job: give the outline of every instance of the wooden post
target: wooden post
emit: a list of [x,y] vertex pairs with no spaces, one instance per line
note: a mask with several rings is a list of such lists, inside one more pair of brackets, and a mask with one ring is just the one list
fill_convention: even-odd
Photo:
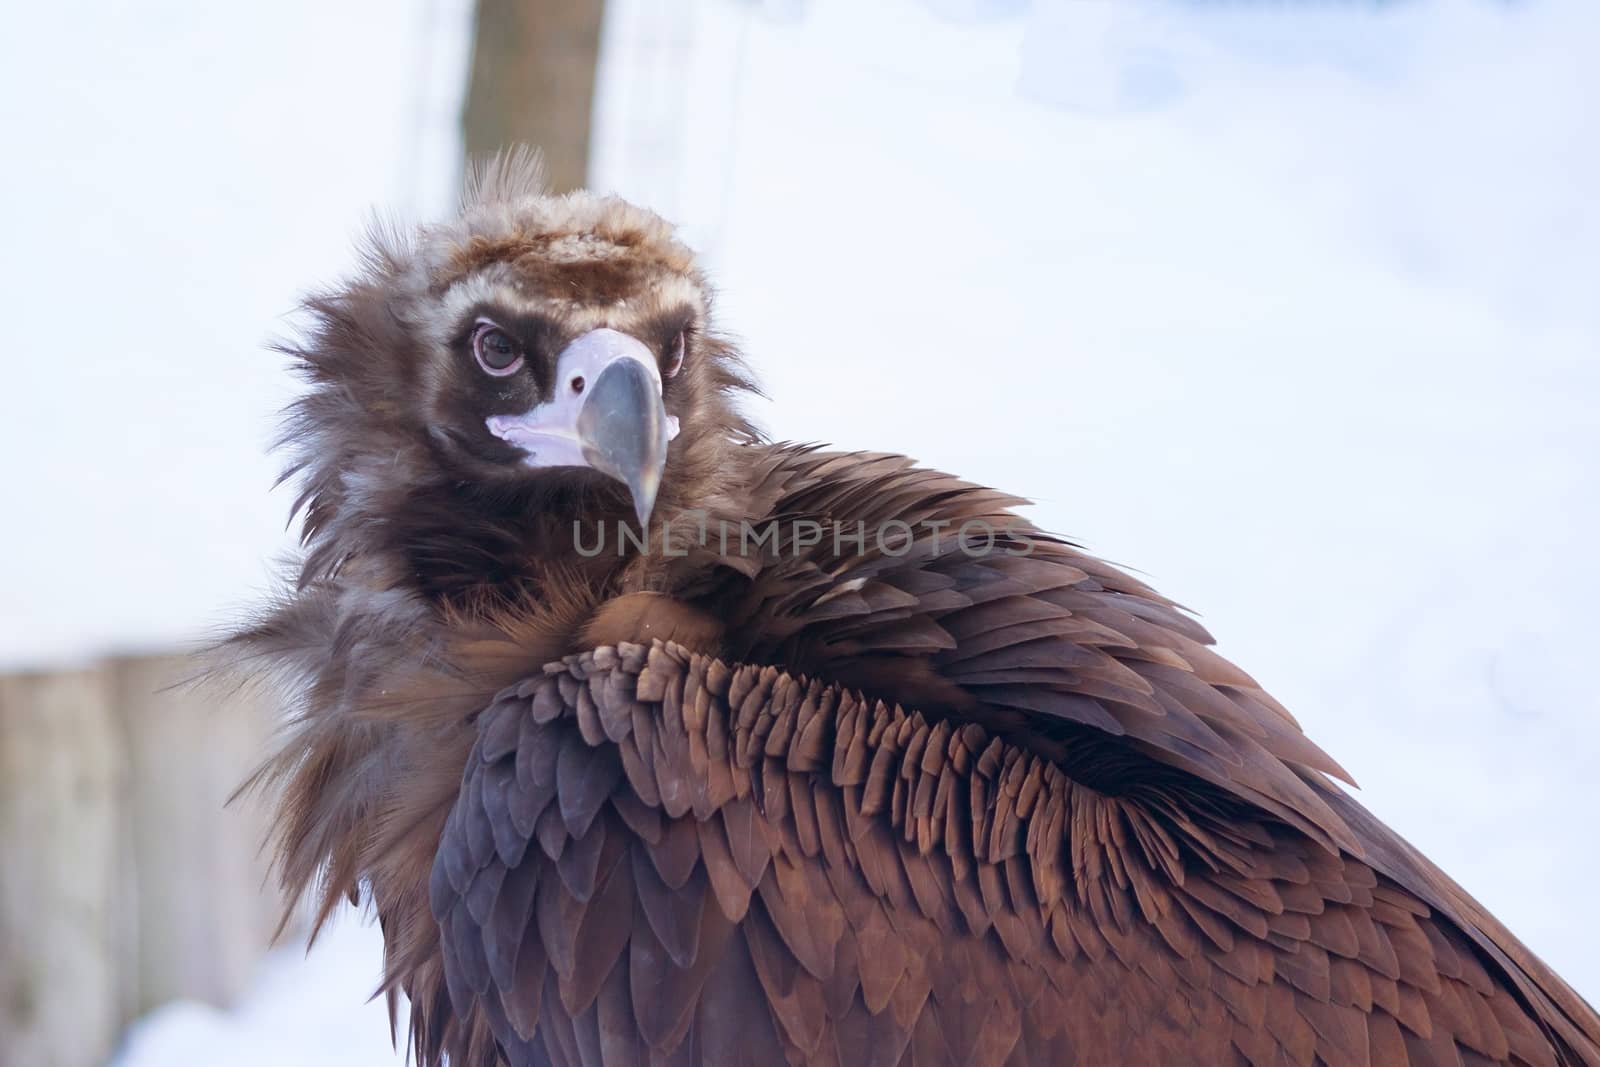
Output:
[[129,976],[134,1010],[140,1014],[174,998],[194,998],[218,1005],[228,1004],[241,992],[269,942],[279,916],[281,898],[268,879],[269,856],[262,852],[266,813],[253,795],[227,806],[228,798],[267,753],[275,709],[252,694],[183,685],[197,668],[182,656],[115,660],[110,673],[123,744],[128,756],[130,783],[128,811],[133,847],[132,875],[137,903],[137,949],[134,973]]
[[35,1067],[100,1067],[111,1053],[121,1026],[118,966],[126,954],[120,941],[127,930],[121,830],[126,781],[108,680],[101,670],[0,677],[0,1064]]
[[523,143],[542,151],[553,191],[560,192],[583,186],[587,174],[590,122],[603,7],[602,0],[478,0],[470,81],[463,116],[464,146],[469,157],[481,157],[509,145]]
[[268,699],[177,685],[195,670],[182,656],[123,658],[91,670],[0,676],[0,1067],[102,1067],[127,1021],[174,998],[190,998],[226,1006],[242,991],[279,921],[281,896],[267,880],[269,858],[262,851],[266,813],[253,796],[226,807],[229,796],[266,754],[277,711]]

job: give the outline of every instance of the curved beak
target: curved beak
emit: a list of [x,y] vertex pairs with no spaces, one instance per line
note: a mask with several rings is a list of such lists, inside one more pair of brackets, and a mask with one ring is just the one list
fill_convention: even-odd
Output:
[[648,522],[659,487],[670,441],[678,434],[678,420],[665,412],[660,373],[652,351],[637,339],[608,327],[584,333],[566,346],[558,356],[553,398],[520,415],[495,415],[485,420],[490,433],[524,450],[523,464],[539,468],[570,466],[589,467],[627,485],[641,526]]

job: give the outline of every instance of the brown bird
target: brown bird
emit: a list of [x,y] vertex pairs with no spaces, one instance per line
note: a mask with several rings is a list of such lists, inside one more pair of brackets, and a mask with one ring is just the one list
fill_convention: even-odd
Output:
[[1465,892],[1328,779],[1347,776],[1182,610],[1136,580],[1012,514],[1013,498],[893,456],[764,443],[734,406],[751,384],[713,318],[708,283],[664,221],[614,198],[544,195],[531,158],[515,153],[481,172],[457,221],[373,240],[360,278],[307,302],[312,326],[291,351],[309,382],[284,435],[304,514],[304,557],[292,590],[229,643],[237,668],[281,678],[295,709],[283,746],[256,780],[279,790],[277,834],[284,885],[318,893],[324,919],[341,899],[371,901],[386,937],[386,994],[410,999],[409,1039],[421,1064],[1396,1064],[1600,1064],[1600,1017]]

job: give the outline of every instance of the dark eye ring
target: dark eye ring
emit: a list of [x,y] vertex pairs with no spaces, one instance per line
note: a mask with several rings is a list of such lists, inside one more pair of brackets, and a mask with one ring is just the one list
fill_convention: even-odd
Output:
[[501,377],[513,374],[524,365],[524,356],[518,344],[504,331],[493,323],[486,320],[480,320],[475,327],[472,336],[472,348],[477,363],[484,372],[493,376]]
[[668,358],[663,377],[671,378],[677,375],[681,369],[684,361],[686,348],[686,330],[680,330],[676,335],[668,352]]

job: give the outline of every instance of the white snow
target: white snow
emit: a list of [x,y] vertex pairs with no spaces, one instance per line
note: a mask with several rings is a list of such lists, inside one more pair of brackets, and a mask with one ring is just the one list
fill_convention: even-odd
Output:
[[[309,953],[289,947],[275,952],[266,961],[239,1008],[226,1012],[195,1001],[173,1001],[130,1026],[114,1067],[284,1067],[401,1067],[407,1058],[392,1046],[384,998],[370,999],[379,977],[382,940],[376,925],[366,925],[354,911],[338,914]],[[398,1020],[399,1034],[404,1035],[403,1005]]]
[[[899,451],[1039,500],[1034,515],[1198,609],[1229,655],[1258,676],[1362,783],[1364,802],[1430,854],[1591,999],[1600,996],[1600,929],[1579,920],[1600,870],[1593,846],[1600,701],[1591,682],[1600,544],[1600,357],[1599,72],[1589,61],[1600,12],[1589,0],[1440,0],[1388,5],[1164,4],[1149,0],[766,0],[611,0],[593,153],[598,182],[660,207],[702,248],[772,400],[755,412],[776,435]],[[295,0],[264,9],[171,2],[141,9],[31,5],[0,49],[11,146],[0,195],[12,211],[0,276],[11,387],[0,400],[7,489],[0,660],[22,664],[195,635],[261,586],[288,505],[259,451],[288,383],[259,346],[302,288],[339,274],[369,203],[430,212],[445,202],[465,27],[460,0],[328,7]],[[381,1006],[361,1007],[377,976],[375,934],[345,931],[311,953],[275,957],[252,998],[232,1013],[174,1006],[141,1024],[119,1064],[194,1063],[313,1062],[339,1048],[360,1064],[387,1056]]]

